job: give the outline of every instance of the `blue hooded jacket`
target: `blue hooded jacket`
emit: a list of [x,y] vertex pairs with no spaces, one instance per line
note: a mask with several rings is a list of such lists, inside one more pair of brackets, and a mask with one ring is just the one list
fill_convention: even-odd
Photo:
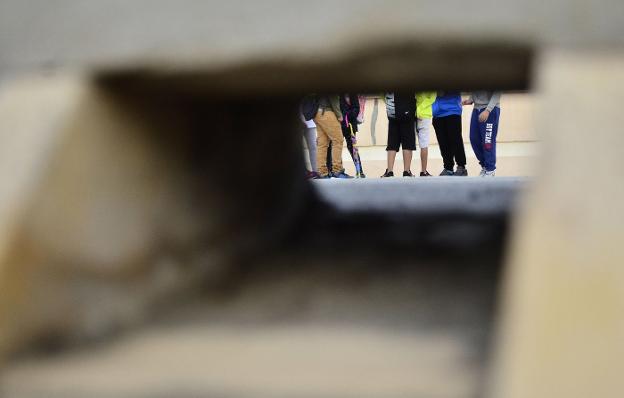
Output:
[[454,115],[461,115],[462,113],[461,97],[460,92],[438,92],[438,95],[432,107],[433,117],[444,117]]

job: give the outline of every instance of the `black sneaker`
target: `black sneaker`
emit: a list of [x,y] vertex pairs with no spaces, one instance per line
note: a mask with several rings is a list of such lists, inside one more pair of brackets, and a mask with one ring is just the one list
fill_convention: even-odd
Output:
[[414,176],[411,171],[404,171],[403,173],[403,177],[414,177]]
[[385,173],[380,177],[383,178],[394,177],[393,171],[390,171],[386,169]]
[[455,172],[454,171],[454,176],[468,176],[468,173],[466,168],[461,166],[458,166]]
[[444,169],[440,174],[439,176],[453,176],[454,174],[454,172],[452,170]]
[[362,172],[361,172],[355,176],[357,177],[355,178],[359,178],[363,179],[366,178],[366,175]]
[[420,177],[429,177],[433,176],[427,171],[423,171],[425,172],[420,172]]

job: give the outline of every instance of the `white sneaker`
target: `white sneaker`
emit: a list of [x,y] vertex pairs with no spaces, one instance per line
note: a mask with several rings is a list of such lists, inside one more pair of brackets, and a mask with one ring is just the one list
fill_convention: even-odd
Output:
[[494,177],[495,175],[495,171],[485,171],[484,175],[482,176],[485,177]]
[[486,173],[486,169],[482,167],[481,171],[479,175],[480,177],[484,177],[485,173]]

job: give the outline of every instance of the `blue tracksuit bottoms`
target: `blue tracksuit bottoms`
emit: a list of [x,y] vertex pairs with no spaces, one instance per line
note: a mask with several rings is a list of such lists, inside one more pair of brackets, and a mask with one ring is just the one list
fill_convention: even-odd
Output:
[[485,123],[480,123],[478,119],[481,111],[477,109],[473,109],[470,128],[470,141],[474,152],[481,166],[488,171],[494,171],[496,168],[496,141],[498,130],[500,114],[500,107],[495,107],[490,113],[489,117]]

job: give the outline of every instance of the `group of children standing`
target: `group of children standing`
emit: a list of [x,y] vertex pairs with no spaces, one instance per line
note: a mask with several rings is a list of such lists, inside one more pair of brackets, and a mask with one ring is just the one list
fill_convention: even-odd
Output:
[[[470,127],[470,143],[482,168],[480,177],[494,177],[496,168],[496,140],[499,122],[501,93],[496,91],[474,91],[469,99],[463,100],[460,92],[389,93],[384,95],[388,120],[387,167],[381,178],[394,177],[393,169],[397,153],[401,148],[403,156],[403,177],[414,177],[411,169],[412,155],[416,148],[416,137],[420,147],[421,177],[430,177],[427,167],[430,129],[434,127],[443,160],[444,167],[439,176],[468,176],[462,133],[462,106],[474,105]],[[357,125],[363,122],[363,99],[354,94],[345,94],[337,96],[307,96],[302,103],[302,119],[306,126],[305,136],[307,141],[312,171],[308,171],[307,178],[354,178],[345,172],[342,163],[342,148],[345,139],[354,164],[357,178],[365,178],[356,142]]]

